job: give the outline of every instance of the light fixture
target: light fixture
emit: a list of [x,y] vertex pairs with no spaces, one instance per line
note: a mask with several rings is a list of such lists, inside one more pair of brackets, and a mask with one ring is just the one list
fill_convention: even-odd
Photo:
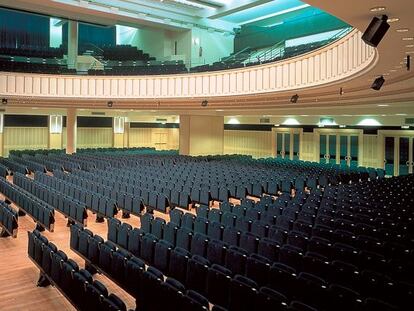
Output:
[[113,108],[113,101],[108,101],[107,103],[107,107],[111,108],[112,106]]
[[379,104],[376,106],[381,107],[387,107],[390,105],[386,104]]
[[339,125],[339,128],[346,128],[346,125]]
[[291,103],[297,103],[298,99],[299,99],[299,95],[297,94],[296,94],[292,96],[290,100]]
[[279,127],[281,125],[279,124],[274,124],[274,127]]
[[300,125],[299,121],[294,118],[288,118],[281,124],[286,125]]
[[413,48],[414,46],[414,44],[410,44],[405,46],[408,48]]
[[374,7],[369,10],[372,12],[378,12],[383,11],[387,8],[383,6],[376,6],[378,7]]
[[7,105],[8,101],[6,98],[2,98],[2,103],[3,105]]
[[408,129],[411,127],[408,125],[402,125],[401,128],[404,129]]
[[228,120],[227,124],[231,124],[235,125],[240,124],[240,122],[237,118],[233,117],[232,117]]
[[202,108],[203,107],[207,107],[208,105],[208,101],[207,100],[203,100],[201,103]]
[[375,119],[371,118],[367,118],[362,120],[356,125],[363,126],[382,126],[380,125],[382,124]]
[[402,40],[405,41],[413,41],[414,39],[414,37],[403,37]]
[[344,93],[343,89],[344,88],[340,87],[339,94],[340,95],[342,96]]
[[398,18],[388,18],[387,21],[388,23],[392,23],[397,22],[401,19]]
[[394,115],[398,116],[405,116],[408,114],[404,113],[398,113]]
[[395,30],[397,31],[395,32],[404,33],[402,32],[407,32],[410,30],[407,28],[400,28]]
[[217,112],[221,112],[225,110],[222,109],[216,109]]

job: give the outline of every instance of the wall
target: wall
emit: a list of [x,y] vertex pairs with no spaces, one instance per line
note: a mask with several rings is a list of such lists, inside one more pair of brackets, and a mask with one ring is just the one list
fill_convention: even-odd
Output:
[[272,132],[260,131],[224,130],[224,154],[238,154],[251,155],[256,158],[265,157],[272,157]]
[[109,147],[113,147],[113,132],[112,128],[77,128],[77,148],[88,148]]
[[10,150],[40,149],[44,149],[48,148],[48,128],[36,127],[4,127],[3,139],[4,145],[3,156],[8,156]]
[[159,150],[170,150],[172,149],[177,150],[179,147],[179,128],[129,128],[129,147],[153,147]]
[[229,56],[234,50],[234,36],[230,35],[226,36],[220,33],[214,32],[210,32],[207,30],[198,28],[194,28],[192,31],[191,54],[191,65],[194,66],[206,64],[211,64],[217,61],[226,56]]

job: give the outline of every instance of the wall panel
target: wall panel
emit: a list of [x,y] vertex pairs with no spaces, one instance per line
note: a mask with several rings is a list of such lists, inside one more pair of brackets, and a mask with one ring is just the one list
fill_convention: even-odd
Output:
[[153,147],[159,150],[169,150],[173,149],[176,150],[179,148],[179,129],[175,128],[130,128],[129,133],[129,147]]
[[233,130],[224,130],[224,154],[238,154],[251,155],[256,158],[263,157],[270,157],[272,154],[272,132],[268,131],[255,131]]
[[108,147],[112,147],[113,143],[113,132],[112,128],[77,128],[77,148],[89,148]]
[[28,149],[32,150],[37,149],[47,149],[49,137],[48,136],[48,128],[32,127],[5,127],[3,135],[4,143],[4,150],[3,155],[7,157],[11,150],[23,150]]

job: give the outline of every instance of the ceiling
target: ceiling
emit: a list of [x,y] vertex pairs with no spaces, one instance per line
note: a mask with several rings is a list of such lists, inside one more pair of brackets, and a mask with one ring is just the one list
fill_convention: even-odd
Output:
[[[363,32],[374,16],[386,14],[391,18],[398,18],[398,20],[390,23],[391,27],[378,47],[379,60],[372,70],[354,79],[332,85],[300,90],[299,101],[295,104],[290,103],[289,98],[297,92],[286,92],[249,96],[236,96],[208,99],[209,105],[204,108],[200,106],[199,99],[181,99],[118,101],[116,105],[118,109],[162,112],[166,114],[188,114],[241,115],[283,115],[295,113],[312,115],[316,114],[335,115],[339,112],[344,115],[367,114],[367,115],[378,114],[386,109],[388,114],[406,114],[414,117],[414,71],[406,71],[404,60],[407,55],[414,56],[414,20],[411,15],[414,10],[414,0],[347,0],[306,0],[305,2],[339,18]],[[198,17],[191,16],[187,18],[209,22],[218,20],[222,23],[232,25],[241,10],[254,6],[265,5],[271,1],[241,1],[192,0],[196,3],[207,1],[213,3],[211,8],[187,8],[199,13]],[[26,9],[50,13],[54,10],[65,14],[90,15],[90,9],[81,6],[79,0],[77,7],[63,3],[74,0],[57,0],[53,1],[39,0],[35,4],[30,0],[0,0],[0,4],[14,6],[26,7]],[[75,104],[80,108],[106,109],[106,102],[85,101]],[[387,80],[380,91],[374,91],[370,87],[374,79],[382,74]],[[73,102],[58,101],[60,102],[45,101],[37,105],[49,107],[74,106]],[[144,2],[159,6],[161,1],[138,0],[125,0],[116,2],[139,3]],[[34,103],[28,99],[15,104],[24,107],[32,107]],[[386,7],[382,12],[373,12],[369,9],[380,6]],[[179,4],[169,3],[171,10],[179,10]],[[101,13],[93,16],[107,18],[111,13]],[[339,94],[339,87],[343,87],[344,95]],[[205,15],[207,12],[214,12],[214,15]],[[110,3],[116,0],[103,1]],[[251,19],[255,15],[247,15]],[[389,105],[384,107],[379,105]]]

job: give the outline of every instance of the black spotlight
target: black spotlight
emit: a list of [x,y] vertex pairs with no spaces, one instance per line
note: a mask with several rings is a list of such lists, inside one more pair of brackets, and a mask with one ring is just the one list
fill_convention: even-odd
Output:
[[6,98],[2,98],[2,103],[3,105],[7,105],[8,101]]
[[299,99],[299,95],[297,94],[296,94],[292,96],[290,100],[291,103],[297,103],[298,99]]
[[377,47],[380,42],[390,27],[391,26],[387,23],[388,18],[385,14],[381,18],[375,17],[374,17],[362,36],[362,40],[367,44],[374,47]]
[[381,77],[376,78],[371,87],[374,90],[378,90],[376,91],[380,90],[385,81],[384,77],[383,76],[379,76]]
[[411,60],[411,56],[409,55],[407,55],[406,60],[406,65],[407,71],[410,71]]
[[344,88],[340,87],[339,94],[340,95],[342,96],[344,93],[343,89]]
[[107,105],[109,108],[113,107],[113,101],[109,101],[108,100]]
[[208,101],[207,100],[203,100],[201,103],[202,108],[203,107],[206,107],[208,105]]

